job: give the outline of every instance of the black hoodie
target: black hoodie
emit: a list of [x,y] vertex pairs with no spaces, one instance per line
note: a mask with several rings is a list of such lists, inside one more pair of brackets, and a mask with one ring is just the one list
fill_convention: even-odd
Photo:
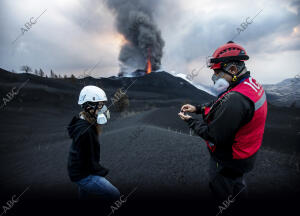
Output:
[[68,129],[69,135],[73,140],[70,148],[68,160],[68,173],[71,181],[75,182],[80,180],[90,175],[107,176],[108,170],[99,164],[100,158],[100,144],[98,140],[97,130],[96,127],[85,120],[81,119],[77,116],[75,116],[70,123]]

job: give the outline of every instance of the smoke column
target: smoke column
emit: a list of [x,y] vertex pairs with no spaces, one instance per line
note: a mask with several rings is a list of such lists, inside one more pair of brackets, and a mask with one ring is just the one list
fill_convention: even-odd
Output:
[[161,64],[161,60],[163,53],[164,42],[161,36],[161,32],[153,21],[152,13],[159,1],[155,0],[109,0],[105,2],[109,8],[116,14],[116,27],[119,33],[123,35],[127,41],[122,47],[119,55],[119,59],[121,63],[120,68],[120,74],[127,74],[137,69],[145,69],[148,57],[150,52],[150,58],[153,70],[158,70]]

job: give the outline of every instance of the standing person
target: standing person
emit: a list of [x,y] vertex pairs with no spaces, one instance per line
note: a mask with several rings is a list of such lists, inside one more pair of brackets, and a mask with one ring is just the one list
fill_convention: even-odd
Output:
[[110,116],[109,111],[105,105],[107,98],[105,92],[101,89],[95,86],[86,86],[81,90],[78,103],[81,106],[83,110],[78,116],[74,116],[68,127],[69,136],[73,141],[70,149],[68,161],[68,173],[71,181],[76,183],[79,188],[79,199],[85,199],[92,198],[105,200],[106,201],[113,201],[119,198],[120,194],[117,188],[112,185],[105,177],[108,173],[108,169],[104,168],[99,164],[100,158],[100,146],[98,137],[101,133],[102,125],[106,123]]
[[[248,60],[249,58],[244,48],[230,41],[228,43],[220,47],[214,52],[213,56],[208,62],[210,68],[214,70],[212,78],[215,90],[218,96],[217,100],[211,102],[203,105],[194,106],[189,104],[183,105],[179,114],[180,118],[186,121],[191,129],[197,134],[205,140],[211,157],[209,172],[210,176],[209,186],[212,192],[219,203],[227,200],[230,195],[233,197],[238,194],[241,196],[246,195],[246,185],[244,179],[244,174],[252,170],[254,166],[255,159],[262,142],[267,112],[267,106],[266,95],[263,88],[250,76],[250,72],[246,69],[244,61]],[[184,113],[186,112],[202,114],[203,121],[197,120]]]

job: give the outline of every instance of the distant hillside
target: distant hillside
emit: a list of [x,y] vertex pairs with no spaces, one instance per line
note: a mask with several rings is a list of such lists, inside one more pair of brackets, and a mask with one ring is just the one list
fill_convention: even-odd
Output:
[[267,93],[267,98],[269,102],[270,103],[277,106],[291,107],[292,106],[300,108],[300,78],[291,78],[289,79],[284,80],[281,82],[276,84],[268,85],[263,85],[263,86]]

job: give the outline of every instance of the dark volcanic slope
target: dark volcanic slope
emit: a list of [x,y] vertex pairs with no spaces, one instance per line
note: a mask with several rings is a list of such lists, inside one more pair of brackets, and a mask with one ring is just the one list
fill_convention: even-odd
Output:
[[[177,117],[177,113],[181,105],[186,101],[202,103],[212,98],[209,95],[166,73],[159,73],[139,78],[133,86],[127,92],[130,102],[130,108],[124,113],[112,113],[113,118],[105,128],[101,139],[101,151],[102,163],[111,170],[108,177],[125,195],[136,188],[133,198],[147,197],[153,200],[166,196],[176,199],[182,199],[194,197],[209,199],[207,168],[208,156],[206,148],[202,140],[195,136],[190,136],[186,124]],[[66,126],[74,114],[78,113],[77,98],[82,84],[78,81],[69,79],[65,80],[46,79],[26,74],[16,75],[1,70],[0,75],[0,92],[2,97],[15,86],[19,86],[29,78],[29,82],[21,89],[19,94],[0,111],[1,126],[0,133],[0,192],[0,200],[7,200],[11,195],[20,193],[30,186],[23,198],[43,201],[45,197],[56,199],[77,199],[77,189],[75,185],[70,183],[67,174],[66,165],[69,146],[71,141],[66,132]],[[299,157],[299,109],[278,108],[270,106],[263,147],[260,152],[255,170],[248,175],[249,191],[253,199],[262,199],[266,195],[271,195],[275,199],[287,199],[293,195],[299,196],[299,182],[300,178]],[[87,82],[98,84],[106,90],[111,97],[117,88],[129,86],[133,79],[129,78],[119,79],[111,78],[98,80],[88,78]],[[213,210],[213,216],[218,212]]]
[[[101,139],[101,148],[102,164],[111,169],[108,179],[116,185],[124,195],[137,188],[134,198],[145,197],[156,199],[185,198],[197,197],[197,199],[204,200],[210,199],[208,187],[208,153],[204,143],[200,138],[179,133],[164,126],[154,126],[147,123],[149,117],[155,114],[157,118],[165,118],[154,109],[112,121],[105,128]],[[63,129],[62,115],[54,114],[43,115],[48,124],[37,127],[33,123],[31,136],[27,137],[23,131],[18,132],[19,139],[23,138],[16,147],[1,144],[1,179],[0,183],[2,193],[9,194],[23,191],[26,187],[31,186],[25,197],[42,200],[46,198],[61,199],[77,199],[77,187],[69,182],[66,169],[66,159],[70,142],[69,138]],[[300,172],[296,156],[262,149],[259,154],[256,169],[247,176],[250,195],[252,199],[265,199],[268,195],[275,199],[287,199],[291,196],[298,196],[300,192],[299,182],[300,178]],[[21,119],[21,127],[26,123]],[[11,143],[16,139],[12,136]],[[217,214],[216,209],[212,213]]]

